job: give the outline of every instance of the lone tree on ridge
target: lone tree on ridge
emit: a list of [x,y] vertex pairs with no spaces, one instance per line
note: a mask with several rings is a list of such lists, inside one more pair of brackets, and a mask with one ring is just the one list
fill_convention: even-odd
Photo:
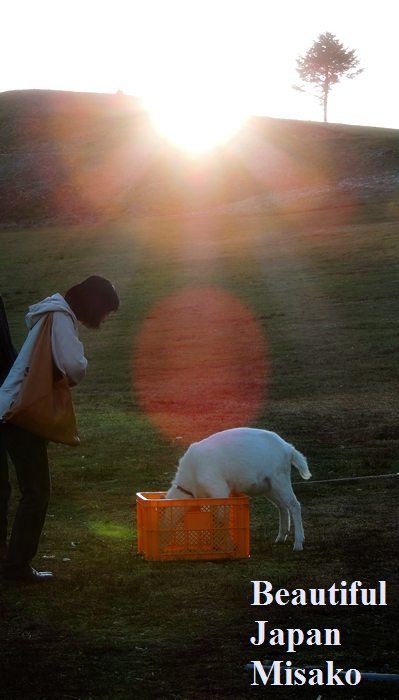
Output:
[[[300,56],[297,60],[297,71],[301,80],[315,86],[318,98],[323,108],[324,121],[327,122],[327,108],[330,90],[336,84],[344,77],[351,79],[363,72],[363,68],[358,68],[359,62],[355,50],[346,49],[333,34],[327,32],[320,35],[304,56]],[[303,87],[294,86],[301,91],[305,91]]]

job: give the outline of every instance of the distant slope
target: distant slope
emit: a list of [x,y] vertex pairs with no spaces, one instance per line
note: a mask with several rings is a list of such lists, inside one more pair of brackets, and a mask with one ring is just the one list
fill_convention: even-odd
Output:
[[193,160],[161,139],[155,132],[137,100],[122,94],[117,95],[31,90],[0,93],[0,225],[88,221],[142,214],[165,214],[208,209],[247,212],[282,206],[336,206],[338,202],[376,200],[386,197],[399,201],[399,131],[395,130],[314,123],[254,117],[225,148],[198,160]]

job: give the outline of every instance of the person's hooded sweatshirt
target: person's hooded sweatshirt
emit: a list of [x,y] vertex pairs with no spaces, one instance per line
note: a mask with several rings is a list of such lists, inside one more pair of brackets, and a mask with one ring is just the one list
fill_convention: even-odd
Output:
[[23,345],[9,373],[0,388],[0,420],[12,405],[19,393],[23,379],[29,367],[31,355],[44,318],[50,311],[53,315],[52,332],[52,352],[55,365],[67,379],[69,386],[75,386],[85,376],[87,364],[82,343],[78,339],[78,321],[72,310],[61,294],[57,293],[29,307],[25,320],[29,332]]

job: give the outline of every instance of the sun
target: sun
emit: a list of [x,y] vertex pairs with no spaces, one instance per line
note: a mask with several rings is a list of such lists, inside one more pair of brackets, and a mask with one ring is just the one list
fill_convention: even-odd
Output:
[[139,64],[141,77],[140,94],[144,107],[150,115],[153,125],[169,140],[191,154],[200,154],[226,143],[243,125],[250,115],[253,86],[254,55],[251,46],[256,43],[248,25],[248,14],[243,2],[237,4],[231,0],[202,0],[196,3],[185,0],[171,0],[167,3],[158,3],[162,9],[155,25],[153,14],[151,20],[152,41],[142,46],[142,57]]
[[185,90],[179,93],[164,95],[149,95],[143,98],[144,107],[148,112],[155,128],[171,142],[193,155],[204,153],[224,144],[244,125],[249,116],[238,102],[230,98],[218,96],[213,90],[191,93]]

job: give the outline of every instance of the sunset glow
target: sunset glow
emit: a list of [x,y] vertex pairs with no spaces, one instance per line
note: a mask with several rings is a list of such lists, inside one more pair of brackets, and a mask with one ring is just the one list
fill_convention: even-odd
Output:
[[[2,63],[8,67],[0,76],[0,91],[38,89],[116,93],[120,90],[127,95],[146,98],[155,124],[173,141],[178,133],[180,144],[197,152],[227,139],[240,122],[243,112],[272,117],[322,121],[321,107],[312,90],[301,92],[291,88],[298,82],[296,59],[307,51],[320,33],[330,31],[348,48],[355,49],[365,71],[353,80],[344,80],[331,91],[328,121],[399,128],[399,113],[396,92],[390,88],[397,59],[396,23],[386,20],[392,16],[393,0],[380,0],[377,13],[373,4],[358,0],[336,0],[332,3],[310,0],[270,3],[263,0],[164,0],[103,0],[72,0],[55,4],[52,0],[6,2],[2,18],[5,29],[0,48]],[[8,60],[14,53],[16,36],[22,60]]]

